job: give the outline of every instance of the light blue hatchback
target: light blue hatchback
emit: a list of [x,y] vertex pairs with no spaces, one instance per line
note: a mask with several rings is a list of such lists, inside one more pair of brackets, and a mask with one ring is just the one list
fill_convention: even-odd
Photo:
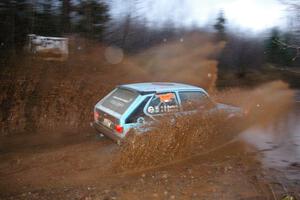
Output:
[[131,129],[135,129],[142,133],[144,125],[158,120],[163,116],[171,114],[185,114],[202,111],[200,110],[204,109],[211,111],[225,110],[229,117],[236,116],[241,116],[241,109],[237,107],[213,102],[205,90],[195,86],[180,83],[160,82],[151,82],[149,83],[138,83],[121,85],[116,88],[96,104],[94,110],[94,120],[93,125],[98,132],[118,142],[122,140]]

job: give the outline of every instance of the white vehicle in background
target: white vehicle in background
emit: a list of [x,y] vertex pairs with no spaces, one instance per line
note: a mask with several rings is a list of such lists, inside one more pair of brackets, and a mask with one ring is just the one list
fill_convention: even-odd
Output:
[[32,54],[39,58],[41,58],[45,60],[52,60],[63,61],[68,59],[69,50],[68,43],[69,43],[68,38],[58,37],[51,37],[41,36],[33,34],[28,34],[28,39],[27,50]]

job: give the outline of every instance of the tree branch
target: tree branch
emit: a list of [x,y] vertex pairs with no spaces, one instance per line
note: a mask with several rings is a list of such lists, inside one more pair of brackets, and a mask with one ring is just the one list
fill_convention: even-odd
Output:
[[287,49],[292,49],[296,50],[296,54],[294,58],[291,60],[295,61],[299,56],[300,58],[300,46],[294,45],[290,45],[284,42],[277,39],[276,38],[273,42],[276,44],[281,46]]

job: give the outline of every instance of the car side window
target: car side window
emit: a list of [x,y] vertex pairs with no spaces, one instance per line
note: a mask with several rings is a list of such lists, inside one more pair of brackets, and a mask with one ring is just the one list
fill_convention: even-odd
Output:
[[162,114],[171,113],[179,111],[178,101],[177,101],[175,93],[162,93],[160,94],[155,94],[155,95],[152,99],[147,108],[147,112],[152,115]]
[[184,111],[188,111],[200,109],[211,107],[213,103],[211,101],[208,96],[204,93],[200,91],[187,91],[183,92],[179,92],[179,97],[181,101],[182,107]]
[[125,122],[126,123],[137,123],[139,118],[141,119],[141,118],[146,121],[149,120],[149,117],[145,114],[143,110],[144,110],[144,108],[150,99],[152,97],[147,97],[128,117]]

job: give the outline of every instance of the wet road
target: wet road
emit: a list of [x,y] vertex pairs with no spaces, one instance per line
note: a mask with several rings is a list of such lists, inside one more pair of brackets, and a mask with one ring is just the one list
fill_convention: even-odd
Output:
[[300,181],[300,89],[295,94],[295,104],[291,112],[279,122],[274,123],[267,127],[253,127],[243,132],[241,135],[242,140],[249,144],[253,148],[252,151],[258,153],[259,160],[261,160],[263,167],[274,170],[280,171],[287,178],[291,180],[295,180]]

